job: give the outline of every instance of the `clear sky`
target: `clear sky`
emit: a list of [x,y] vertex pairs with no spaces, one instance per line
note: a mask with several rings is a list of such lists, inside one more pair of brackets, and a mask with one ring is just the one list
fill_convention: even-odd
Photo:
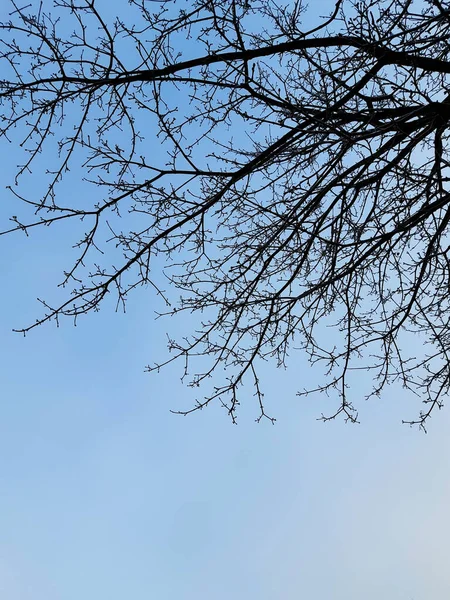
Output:
[[[48,296],[67,262],[62,236],[36,230],[28,240],[22,235],[0,238],[0,271],[3,283],[0,298],[0,365],[1,397],[0,436],[0,598],[7,600],[173,600],[224,599],[295,600],[302,598],[317,600],[442,600],[450,595],[450,536],[449,405],[430,420],[428,436],[401,424],[401,419],[417,416],[418,402],[395,388],[378,400],[359,404],[361,425],[346,425],[340,421],[323,424],[315,420],[326,407],[327,400],[296,398],[295,392],[309,368],[300,355],[284,373],[266,372],[268,410],[278,418],[276,424],[254,422],[253,398],[241,411],[238,426],[233,426],[223,410],[213,407],[185,418],[168,412],[184,404],[187,393],[177,368],[150,375],[143,370],[165,348],[165,331],[172,323],[154,319],[153,294],[142,289],[132,297],[125,315],[108,308],[80,320],[76,328],[67,321],[38,328],[24,338],[10,330],[28,323],[41,313],[35,297]],[[17,159],[12,151],[0,163],[1,182],[6,181]],[[11,197],[3,189],[0,215],[3,220],[14,211]]]

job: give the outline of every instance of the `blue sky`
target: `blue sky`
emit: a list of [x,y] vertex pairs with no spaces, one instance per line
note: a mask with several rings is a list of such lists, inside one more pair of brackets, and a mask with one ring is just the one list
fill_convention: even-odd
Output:
[[[163,336],[154,327],[144,295],[127,316],[103,313],[77,327],[41,328],[25,339],[10,333],[10,323],[24,310],[2,300],[2,417],[0,421],[1,528],[0,545],[0,592],[10,600],[158,598],[257,598],[378,599],[443,598],[450,586],[447,564],[449,545],[448,411],[444,410],[433,421],[427,436],[399,424],[409,401],[392,396],[367,406],[360,426],[316,423],[317,408],[284,392],[294,383],[292,373],[286,372],[286,385],[274,379],[270,395],[278,417],[276,425],[254,423],[248,414],[233,427],[222,411],[213,409],[183,419],[167,412],[184,394],[184,387],[169,373],[154,376],[144,375],[141,366]],[[21,272],[1,266],[8,282]],[[10,293],[20,297],[22,287],[16,283]]]
[[[394,387],[379,400],[359,404],[361,424],[354,426],[337,421],[325,424],[315,421],[328,400],[296,398],[295,392],[310,366],[298,355],[287,372],[266,371],[266,395],[269,411],[277,417],[277,424],[255,423],[252,401],[243,405],[238,426],[233,426],[223,410],[217,407],[183,418],[168,411],[186,404],[188,393],[180,381],[177,366],[151,376],[143,371],[165,348],[165,331],[176,326],[170,321],[154,320],[154,299],[149,290],[139,290],[130,300],[127,314],[115,313],[110,307],[80,320],[76,328],[68,321],[38,328],[24,338],[10,329],[27,324],[40,314],[35,298],[48,295],[67,263],[63,234],[35,230],[29,240],[21,235],[0,238],[0,267],[3,283],[0,299],[1,354],[0,485],[0,597],[9,600],[180,599],[292,600],[303,597],[318,600],[422,600],[440,600],[450,593],[448,562],[450,544],[449,407],[432,417],[428,435],[401,425],[401,419],[417,415],[418,402]],[[17,158],[11,149],[0,164],[1,182],[6,181]],[[15,211],[12,197],[3,189],[0,213],[4,219]]]

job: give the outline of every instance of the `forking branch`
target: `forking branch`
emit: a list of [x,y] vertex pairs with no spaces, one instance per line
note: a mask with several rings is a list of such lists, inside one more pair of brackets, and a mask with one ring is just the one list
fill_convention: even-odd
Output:
[[[339,0],[317,26],[304,27],[307,15],[301,2],[209,0],[192,2],[189,11],[182,2],[132,0],[124,15],[112,18],[94,1],[57,0],[23,8],[12,2],[11,20],[2,24],[1,137],[21,149],[23,158],[10,188],[16,209],[4,235],[70,220],[83,228],[76,261],[65,271],[62,286],[72,289],[60,304],[44,303],[44,314],[21,332],[66,315],[75,318],[98,308],[111,292],[124,307],[129,292],[146,284],[165,299],[168,314],[198,314],[197,326],[188,339],[170,340],[171,357],[148,369],[157,371],[166,363],[182,359],[188,384],[200,387],[202,396],[185,414],[219,401],[235,421],[238,406],[253,384],[259,419],[266,416],[259,370],[266,359],[283,368],[294,348],[314,364],[324,364],[325,376],[314,389],[299,390],[299,394],[328,393],[337,399],[336,410],[324,420],[340,415],[351,421],[358,420],[351,389],[352,375],[364,370],[372,382],[371,397],[397,381],[426,404],[417,418],[407,421],[423,427],[434,409],[440,408],[449,389],[450,196],[447,146],[450,114],[449,59],[450,11],[439,1]],[[64,183],[76,181],[90,192],[66,204]],[[46,157],[45,187],[29,189],[28,180]],[[410,352],[410,336],[418,334],[424,349],[419,357]],[[169,291],[161,290],[161,274],[154,271],[155,257],[169,282]]]

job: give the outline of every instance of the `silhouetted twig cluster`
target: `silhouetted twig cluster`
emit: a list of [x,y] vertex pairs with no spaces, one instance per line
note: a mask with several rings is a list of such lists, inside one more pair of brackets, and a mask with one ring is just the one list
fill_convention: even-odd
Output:
[[[289,350],[297,347],[313,363],[324,363],[326,375],[314,391],[331,393],[339,400],[335,415],[357,420],[349,387],[351,371],[365,369],[373,379],[372,395],[379,395],[387,384],[398,381],[427,403],[415,422],[422,426],[449,390],[450,199],[447,143],[450,113],[450,6],[438,0],[338,0],[330,16],[308,31],[303,3],[271,0],[194,0],[190,2],[132,0],[119,18],[101,12],[94,0],[55,0],[34,8],[11,3],[11,21],[1,25],[0,59],[2,78],[0,85],[2,136],[22,147],[24,157],[10,191],[25,205],[4,234],[73,219],[83,224],[78,257],[65,274],[63,284],[70,292],[61,304],[45,304],[45,314],[22,332],[62,315],[75,317],[97,308],[110,291],[122,305],[134,287],[150,283],[166,300],[168,313],[198,313],[198,327],[188,339],[170,340],[170,362],[182,358],[191,385],[202,385],[203,395],[192,411],[218,400],[235,420],[242,384],[253,382],[260,418],[266,416],[258,373],[265,358],[285,366]],[[59,186],[76,171],[90,192],[68,199]],[[26,187],[34,167],[47,179],[41,192]],[[179,297],[178,304],[164,295],[158,263]],[[421,356],[410,351],[412,334],[420,334]]]

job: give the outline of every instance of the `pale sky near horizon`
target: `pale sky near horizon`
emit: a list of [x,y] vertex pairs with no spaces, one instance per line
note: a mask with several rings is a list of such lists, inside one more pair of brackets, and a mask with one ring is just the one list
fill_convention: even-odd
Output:
[[[232,425],[224,411],[216,407],[183,418],[168,411],[184,404],[187,393],[177,366],[150,376],[143,370],[165,347],[165,331],[172,323],[154,319],[153,295],[141,289],[130,300],[127,314],[115,313],[110,307],[80,320],[76,328],[67,320],[37,328],[25,338],[11,330],[33,321],[41,312],[35,297],[48,296],[66,264],[61,235],[52,236],[49,230],[34,231],[29,240],[22,235],[0,237],[0,270],[3,282],[0,298],[1,357],[0,476],[0,598],[7,600],[204,600],[299,600],[442,600],[450,595],[450,520],[448,508],[450,501],[450,402],[430,419],[427,435],[401,424],[401,419],[415,417],[420,405],[399,389],[389,388],[381,399],[358,403],[361,425],[315,420],[326,407],[326,399],[305,399],[294,396],[310,366],[298,354],[287,371],[278,374],[268,367],[266,375],[266,403],[278,422],[256,424],[253,399],[243,406],[237,427]],[[6,182],[17,159],[12,151],[4,156],[0,168],[0,182]],[[0,215],[2,220],[13,213],[11,198],[3,188]]]

